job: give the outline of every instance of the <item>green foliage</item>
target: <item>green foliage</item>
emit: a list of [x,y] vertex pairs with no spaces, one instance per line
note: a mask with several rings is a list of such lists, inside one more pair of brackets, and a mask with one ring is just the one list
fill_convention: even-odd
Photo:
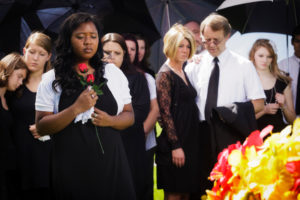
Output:
[[106,85],[106,82],[103,82],[98,85],[93,85],[92,88],[97,94],[98,96],[99,94],[99,96],[103,94],[103,92],[101,88],[102,88],[105,83]]

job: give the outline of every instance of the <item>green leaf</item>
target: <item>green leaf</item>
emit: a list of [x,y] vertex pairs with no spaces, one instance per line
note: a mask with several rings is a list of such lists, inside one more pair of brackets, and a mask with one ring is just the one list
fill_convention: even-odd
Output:
[[79,77],[80,83],[84,86],[88,85],[87,84],[84,77],[78,74],[76,75]]

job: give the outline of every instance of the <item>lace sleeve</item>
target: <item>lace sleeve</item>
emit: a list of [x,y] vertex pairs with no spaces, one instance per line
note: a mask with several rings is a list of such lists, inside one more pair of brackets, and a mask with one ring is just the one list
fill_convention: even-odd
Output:
[[176,130],[173,119],[171,113],[171,104],[172,100],[171,91],[172,90],[171,85],[170,74],[167,73],[169,72],[160,72],[157,76],[156,84],[157,90],[157,98],[159,106],[163,127],[164,128],[167,135],[168,140],[171,144],[172,149],[175,149],[180,148],[180,144],[177,135]]

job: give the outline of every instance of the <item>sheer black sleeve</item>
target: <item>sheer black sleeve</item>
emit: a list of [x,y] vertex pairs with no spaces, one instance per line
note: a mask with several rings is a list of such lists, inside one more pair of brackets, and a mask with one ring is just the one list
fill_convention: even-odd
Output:
[[171,112],[172,98],[172,90],[171,77],[170,72],[159,72],[157,76],[156,82],[157,94],[157,98],[159,106],[162,121],[163,125],[163,129],[164,129],[167,136],[168,140],[171,144],[172,151],[174,149],[180,148],[180,144],[177,135],[176,130]]

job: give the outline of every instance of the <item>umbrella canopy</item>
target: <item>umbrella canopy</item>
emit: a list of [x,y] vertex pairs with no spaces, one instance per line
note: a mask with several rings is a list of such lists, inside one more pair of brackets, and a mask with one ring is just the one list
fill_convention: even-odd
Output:
[[[7,54],[13,51],[20,51],[20,43],[23,41],[22,36],[24,33],[31,32],[31,30],[43,30],[44,28],[41,22],[35,12],[39,9],[47,8],[52,7],[54,3],[58,6],[63,6],[69,5],[68,0],[8,0],[4,0],[7,2],[11,1],[11,4],[3,4],[7,6],[7,10],[0,10],[7,13],[0,22],[0,31],[1,29],[0,36],[1,40],[0,41],[0,50],[3,54]],[[0,7],[4,9],[2,6],[2,1]]]
[[0,24],[3,21],[8,13],[12,6],[15,1],[16,0],[2,0],[0,3]]
[[115,7],[115,11],[105,16],[102,21],[104,28],[105,33],[111,32],[122,33],[127,33],[140,34],[144,36],[148,41],[150,45],[160,38],[161,36],[153,21],[151,16],[146,5],[145,1],[137,0],[132,0],[130,1],[124,0],[121,2],[116,2]]
[[[210,3],[211,0],[207,1],[203,0],[145,0],[149,11],[156,26],[159,31],[162,38],[172,25],[176,23],[184,23],[190,20],[201,21],[218,7],[214,4]],[[151,55],[150,60],[153,70],[157,71],[166,59],[162,51],[163,47],[163,43],[162,39],[153,44],[151,50]]]
[[234,6],[243,4],[256,2],[265,1],[271,1],[271,2],[274,0],[238,0],[240,1],[232,0],[226,0],[216,9],[218,10],[223,9]]
[[[120,25],[122,25],[122,28],[127,27],[126,32],[145,33],[144,35],[151,37],[150,41],[154,42],[160,36],[153,23],[144,1],[136,0],[127,1],[125,0],[49,0],[16,0],[13,4],[5,16],[3,22],[0,21],[0,37],[2,38],[0,41],[0,50],[6,54],[15,51],[20,51],[30,33],[35,30],[39,30],[44,32],[50,36],[54,40],[61,24],[67,17],[76,12],[88,12],[96,15],[103,19],[103,23],[107,26],[103,28],[108,31],[121,32]],[[121,16],[118,20],[114,20],[117,16]],[[7,1],[15,1],[13,0],[4,0]],[[112,17],[106,17],[104,16],[114,16]],[[117,21],[120,20],[121,24]]]
[[[266,1],[248,0],[249,3],[247,3],[221,9],[223,7],[219,7],[218,13],[226,17],[234,29],[240,31],[241,33],[254,32],[271,32],[276,33],[291,34],[292,30],[300,23],[300,1],[296,0],[280,0]],[[228,0],[223,3],[225,4],[229,0]]]
[[[43,26],[43,31],[54,39],[55,39],[59,30],[60,26],[65,19],[72,14],[78,12],[86,12],[97,15],[100,17],[102,17],[109,13],[113,12],[114,10],[113,4],[112,4],[111,0],[100,0],[102,1],[94,0],[74,0],[76,1],[69,0],[70,2],[62,5],[58,4],[55,6],[52,4],[54,7],[42,9],[37,10],[35,13],[38,17],[40,22]],[[28,21],[32,21],[29,18]]]

